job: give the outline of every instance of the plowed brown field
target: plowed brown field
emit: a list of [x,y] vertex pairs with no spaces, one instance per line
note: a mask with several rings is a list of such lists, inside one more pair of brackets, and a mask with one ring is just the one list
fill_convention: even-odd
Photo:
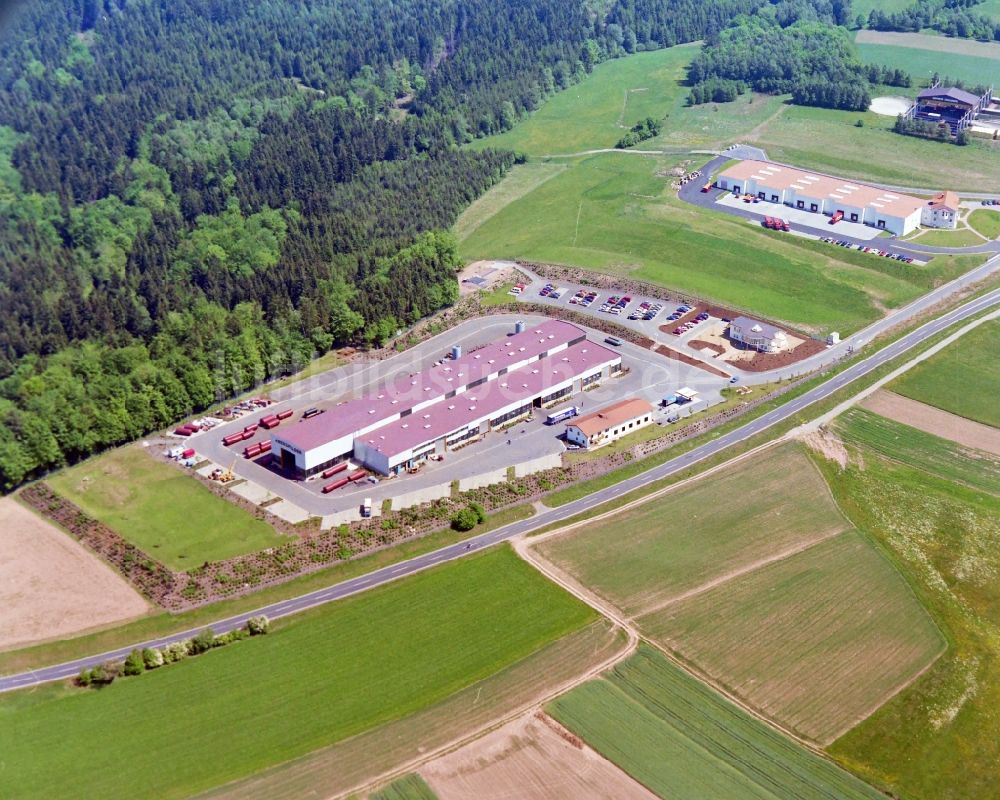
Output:
[[0,650],[50,639],[64,637],[143,615],[150,607],[116,572],[70,537],[38,517],[11,497],[0,498],[0,606],[3,610],[4,623],[0,628]]
[[590,748],[552,719],[540,713],[536,716],[526,716],[512,722],[462,748],[429,763],[420,773],[441,800],[513,800],[578,800],[583,797],[598,800],[653,800],[656,796]]

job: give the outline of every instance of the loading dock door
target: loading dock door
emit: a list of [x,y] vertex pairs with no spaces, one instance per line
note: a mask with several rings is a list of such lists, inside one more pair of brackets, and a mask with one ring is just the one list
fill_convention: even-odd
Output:
[[282,449],[281,452],[281,466],[283,470],[294,471],[296,468],[295,456],[291,451]]

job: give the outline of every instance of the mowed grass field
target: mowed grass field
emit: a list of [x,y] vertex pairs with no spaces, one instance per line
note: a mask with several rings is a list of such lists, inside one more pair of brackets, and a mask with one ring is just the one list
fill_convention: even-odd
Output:
[[595,620],[595,612],[544,579],[504,546],[300,615],[278,625],[268,636],[243,642],[93,692],[55,687],[0,697],[0,746],[5,766],[0,772],[0,796],[24,798],[81,797],[186,797],[422,710],[499,671]]
[[846,443],[872,450],[887,458],[1000,497],[1000,459],[981,451],[975,451],[954,442],[859,408],[853,408],[835,420],[832,427]]
[[752,568],[761,562],[847,530],[849,526],[837,508],[821,476],[798,445],[787,444],[750,459],[617,515],[613,523],[598,522],[538,544],[540,554],[632,617],[647,613],[702,587]]
[[1000,210],[988,209],[983,208],[974,210],[969,214],[968,221],[969,226],[982,235],[990,239],[995,239],[1000,237]]
[[1000,360],[997,356],[1000,351],[1000,321],[990,321],[978,327],[930,358],[914,367],[890,385],[891,391],[967,418],[1000,428]]
[[861,448],[861,456],[844,469],[830,462],[822,465],[841,506],[857,526],[878,540],[902,571],[948,639],[948,650],[921,677],[827,749],[838,761],[900,798],[947,798],[951,800],[980,800],[997,795],[997,766],[1000,762],[1000,567],[1000,498],[941,477],[932,466],[926,471],[884,459],[873,449]]
[[582,685],[551,702],[548,712],[607,758],[660,796],[674,800],[703,800],[710,797],[731,800],[802,800],[876,798],[883,796],[869,786],[742,711],[676,667],[646,644],[637,653],[601,678]]
[[796,554],[719,585],[638,620],[642,630],[710,676],[752,706],[805,737],[825,745],[863,719],[932,662],[944,649],[944,640],[894,567],[857,532],[844,533]]
[[592,149],[613,147],[632,125],[647,117],[659,119],[679,109],[688,90],[680,84],[685,79],[687,65],[699,50],[699,45],[684,45],[676,47],[636,54],[598,64],[585,80],[556,94],[513,129],[498,135],[477,140],[469,146],[477,148],[492,147],[514,150],[534,157],[580,152]]
[[482,259],[525,259],[572,265],[632,277],[775,319],[811,333],[850,332],[881,316],[884,308],[897,307],[926,292],[934,283],[949,279],[983,261],[980,257],[950,257],[933,260],[927,268],[883,264],[883,260],[792,237],[769,234],[761,227],[722,213],[707,212],[674,199],[665,173],[677,159],[609,153],[582,159],[506,205],[478,224],[460,244],[460,253],[467,262]]
[[134,444],[114,450],[62,471],[48,479],[50,485],[90,515],[108,525],[126,539],[174,569],[185,570],[197,567],[206,561],[223,559],[277,545],[286,540],[265,522],[256,519],[242,509],[211,493],[189,474],[157,460]]

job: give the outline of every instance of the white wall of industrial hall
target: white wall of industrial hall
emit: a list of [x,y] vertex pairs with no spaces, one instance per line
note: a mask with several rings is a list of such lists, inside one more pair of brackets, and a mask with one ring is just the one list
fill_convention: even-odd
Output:
[[530,413],[532,409],[567,395],[621,370],[621,355],[587,339],[584,329],[559,319],[529,326],[519,322],[514,333],[465,354],[457,346],[450,357],[416,373],[400,376],[357,399],[338,404],[319,415],[296,423],[272,438],[272,450],[280,467],[299,477],[310,476],[348,458],[384,475],[397,473],[428,457]]

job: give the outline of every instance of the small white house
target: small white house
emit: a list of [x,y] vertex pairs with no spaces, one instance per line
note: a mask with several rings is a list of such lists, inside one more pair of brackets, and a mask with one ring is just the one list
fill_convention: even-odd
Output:
[[637,398],[629,398],[608,406],[598,411],[575,419],[566,426],[566,438],[570,442],[586,448],[597,446],[611,442],[625,435],[648,425],[652,422],[654,408],[647,402]]
[[740,343],[766,353],[778,352],[785,349],[789,345],[785,332],[775,326],[749,318],[741,316],[732,320],[729,325],[729,337],[731,341]]
[[932,198],[923,208],[921,214],[921,225],[928,227],[951,229],[956,228],[960,212],[959,198],[955,192],[945,191]]

